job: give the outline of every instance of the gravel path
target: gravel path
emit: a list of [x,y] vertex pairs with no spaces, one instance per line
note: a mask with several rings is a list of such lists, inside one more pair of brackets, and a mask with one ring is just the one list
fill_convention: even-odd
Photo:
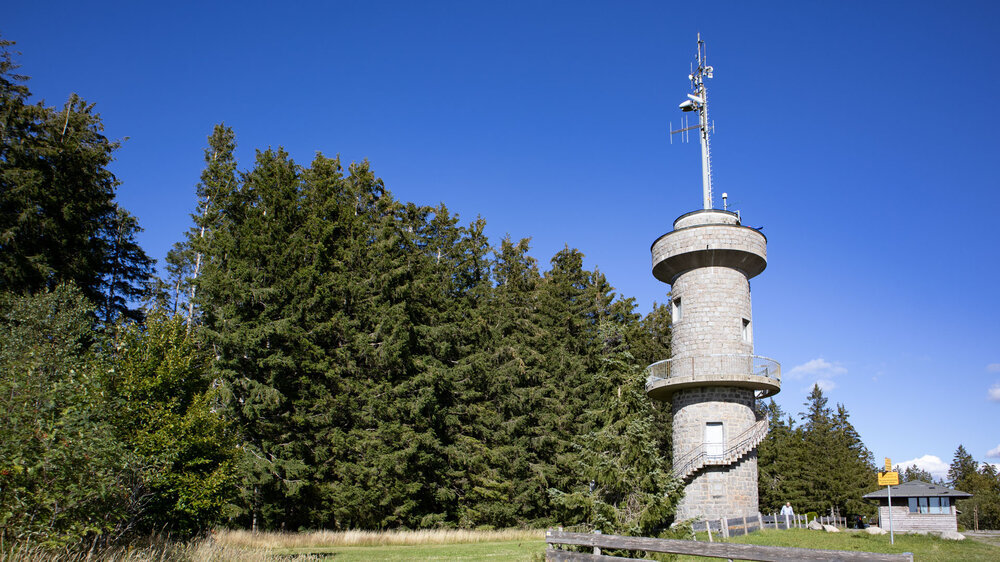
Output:
[[962,533],[964,535],[968,538],[994,546],[1000,547],[1000,531],[981,531],[977,532],[971,531],[967,531]]

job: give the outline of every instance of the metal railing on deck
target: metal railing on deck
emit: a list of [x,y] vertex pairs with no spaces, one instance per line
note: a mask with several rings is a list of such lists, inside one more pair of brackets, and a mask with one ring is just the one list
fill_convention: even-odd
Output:
[[780,363],[767,357],[745,354],[714,354],[709,355],[677,357],[663,360],[652,364],[647,367],[647,391],[655,382],[673,377],[718,376],[732,375],[741,376],[751,375],[769,378],[780,384],[781,372]]

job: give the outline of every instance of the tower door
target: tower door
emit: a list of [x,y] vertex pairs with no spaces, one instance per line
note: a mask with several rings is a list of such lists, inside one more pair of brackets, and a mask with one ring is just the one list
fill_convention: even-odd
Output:
[[705,447],[706,453],[709,458],[718,458],[722,456],[724,452],[724,441],[723,424],[720,422],[710,422],[706,424],[705,433]]

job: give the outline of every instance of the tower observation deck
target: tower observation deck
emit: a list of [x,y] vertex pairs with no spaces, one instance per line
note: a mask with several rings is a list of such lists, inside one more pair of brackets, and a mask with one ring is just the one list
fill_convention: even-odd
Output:
[[702,56],[703,43],[699,37],[698,69],[691,77],[695,93],[680,107],[686,111],[699,111],[702,145],[704,208],[682,215],[673,223],[673,230],[657,239],[651,246],[653,277],[671,285],[672,337],[672,357],[648,366],[646,392],[652,399],[672,402],[674,473],[685,481],[685,496],[678,509],[677,520],[701,517],[708,519],[758,514],[757,447],[767,433],[767,418],[756,411],[755,400],[780,392],[780,365],[772,359],[755,355],[749,281],[767,267],[766,237],[757,230],[742,225],[738,213],[712,208],[708,145],[707,99],[703,79],[712,75]]

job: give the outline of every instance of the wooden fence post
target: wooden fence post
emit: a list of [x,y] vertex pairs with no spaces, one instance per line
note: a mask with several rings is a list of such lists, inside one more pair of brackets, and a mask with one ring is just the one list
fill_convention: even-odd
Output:
[[758,520],[759,530],[763,531],[764,529],[764,524],[762,519],[762,515],[759,511],[758,514]]
[[[593,549],[593,554],[598,557],[601,553],[601,549],[600,548],[595,546]],[[595,534],[599,535],[603,533],[599,530],[594,530],[594,534]]]
[[728,523],[727,519],[724,517],[720,517],[720,523],[722,527],[722,534],[723,538],[730,538]]

